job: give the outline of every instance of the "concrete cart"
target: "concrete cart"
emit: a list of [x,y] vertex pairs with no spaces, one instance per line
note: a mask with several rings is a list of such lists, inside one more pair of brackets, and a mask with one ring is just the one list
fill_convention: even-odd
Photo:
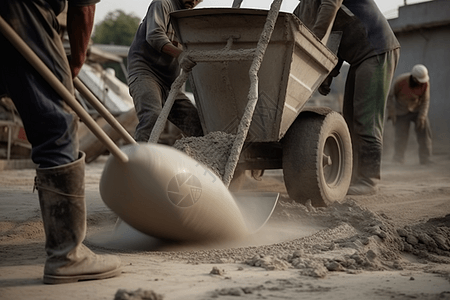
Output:
[[[257,102],[246,139],[236,166],[230,190],[235,187],[246,170],[282,169],[287,192],[292,199],[305,204],[309,198],[314,206],[325,206],[334,201],[343,200],[350,183],[352,167],[352,149],[350,135],[345,122],[340,114],[324,107],[304,107],[307,101],[337,63],[337,57],[292,14],[279,12],[258,73]],[[184,48],[197,63],[189,75],[200,117],[205,135],[217,131],[236,134],[247,105],[249,90],[253,89],[249,73],[261,34],[268,18],[268,11],[236,8],[206,8],[174,12],[171,17],[176,31]]]

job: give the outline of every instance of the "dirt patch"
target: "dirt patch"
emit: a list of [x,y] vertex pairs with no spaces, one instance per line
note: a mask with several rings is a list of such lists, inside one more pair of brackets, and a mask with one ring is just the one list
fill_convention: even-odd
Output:
[[359,299],[450,299],[450,157],[443,155],[436,158],[440,163],[425,168],[413,161],[401,167],[386,161],[383,166],[380,193],[376,196],[347,197],[344,201],[325,208],[318,208],[293,202],[286,193],[281,173],[277,171],[266,172],[261,181],[248,178],[243,186],[244,191],[268,191],[281,193],[281,197],[270,220],[257,234],[234,244],[190,245],[153,240],[147,247],[135,248],[132,243],[122,248],[99,243],[98,234],[111,234],[117,217],[102,203],[98,190],[98,180],[107,157],[87,166],[86,187],[88,214],[88,233],[87,244],[97,253],[107,252],[119,255],[123,262],[123,274],[119,277],[107,280],[52,286],[42,286],[42,273],[45,256],[44,239],[37,194],[32,192],[34,171],[3,171],[0,176],[0,299],[47,299],[50,295],[59,299],[73,293],[79,299],[113,299],[118,296],[144,300],[148,295],[165,299],[233,299],[237,296],[246,299],[298,299],[300,293],[303,297],[333,300],[346,298]]

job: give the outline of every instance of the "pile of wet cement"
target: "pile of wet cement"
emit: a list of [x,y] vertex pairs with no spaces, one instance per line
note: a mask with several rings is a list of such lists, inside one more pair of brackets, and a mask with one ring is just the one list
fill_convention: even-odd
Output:
[[[280,270],[292,268],[301,270],[301,274],[317,277],[324,277],[329,271],[344,271],[350,273],[356,273],[365,270],[369,271],[395,269],[400,270],[409,263],[401,257],[406,251],[426,261],[441,263],[450,263],[450,215],[442,219],[435,219],[423,224],[398,229],[386,215],[378,214],[360,206],[353,201],[337,202],[325,208],[315,208],[310,205],[305,206],[291,201],[280,201],[270,221],[292,223],[309,220],[327,228],[309,236],[264,246],[242,247],[223,249],[170,252],[157,252],[152,254],[183,260],[193,264],[202,263],[242,263],[271,270]],[[209,167],[222,179],[235,136],[222,132],[214,132],[202,137],[189,137],[177,141],[174,147]]]
[[[166,254],[193,263],[216,263],[239,262],[271,270],[281,270],[291,268],[301,269],[303,274],[321,278],[329,271],[345,271],[351,273],[370,270],[402,269],[406,261],[402,259],[402,252],[408,252],[427,260],[442,263],[450,263],[450,216],[411,227],[396,228],[386,215],[380,215],[362,207],[351,201],[333,204],[326,208],[317,209],[309,205],[305,206],[294,202],[280,201],[270,220],[292,222],[308,219],[320,223],[329,229],[322,230],[310,236],[265,246],[183,252]],[[186,153],[190,156],[208,166],[218,175],[222,177],[235,136],[221,132],[214,132],[204,137],[186,138],[177,141],[174,147]]]
[[270,270],[298,269],[302,275],[324,278],[328,272],[340,271],[354,274],[364,271],[402,270],[410,263],[402,257],[405,251],[415,255],[427,262],[450,263],[450,215],[443,219],[431,220],[427,223],[405,228],[396,228],[387,216],[378,214],[360,206],[353,201],[348,201],[341,203],[335,203],[326,208],[317,209],[293,202],[281,200],[278,205],[271,219],[276,222],[285,221],[291,224],[297,220],[311,220],[328,227],[309,236],[278,243],[260,246],[242,247],[223,249],[185,251],[175,252],[155,252],[150,254],[188,262],[192,264],[210,263],[214,264],[227,263],[241,263]]
[[230,155],[232,146],[236,136],[223,132],[217,131],[208,134],[202,137],[189,137],[180,139],[176,141],[173,147],[185,153],[194,159],[208,167],[220,178],[223,178],[227,162]]

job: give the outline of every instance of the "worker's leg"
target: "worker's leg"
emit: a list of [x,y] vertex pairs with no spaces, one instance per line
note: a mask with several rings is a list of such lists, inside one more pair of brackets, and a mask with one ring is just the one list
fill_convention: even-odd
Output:
[[171,122],[179,128],[182,132],[188,136],[203,136],[203,131],[198,112],[194,105],[184,93],[180,92],[177,96],[177,98],[173,106],[168,118]]
[[428,117],[425,123],[425,127],[422,129],[418,129],[415,126],[415,130],[419,147],[419,159],[421,164],[428,164],[432,163],[431,159],[432,151],[432,136],[431,127],[429,121]]
[[[352,75],[354,80],[353,101],[352,136],[356,151],[356,156],[354,157],[357,162],[356,175],[355,181],[349,189],[349,194],[372,194],[376,193],[376,188],[381,176],[382,136],[383,136],[384,118],[387,97],[394,72],[398,59],[398,55],[397,51],[393,51],[367,59],[358,66],[353,69]],[[346,104],[346,112],[352,109]],[[350,119],[348,115],[346,119]]]
[[393,160],[398,163],[404,163],[404,157],[409,137],[409,132],[411,120],[411,114],[407,114],[402,116],[397,116],[395,127],[395,135],[394,148],[395,148]]
[[162,109],[162,100],[165,95],[164,89],[158,81],[150,74],[140,74],[129,79],[129,92],[133,99],[138,121],[134,135],[137,142],[148,142],[152,130]]
[[[44,273],[44,283],[60,283],[77,281],[83,279],[97,279],[111,277],[119,274],[120,259],[95,255],[81,243],[85,236],[86,217],[84,193],[84,157],[79,157],[76,132],[77,119],[73,113],[69,112],[62,99],[0,34],[0,43],[4,51],[0,57],[2,85],[14,102],[21,116],[28,139],[32,145],[32,160],[39,165],[36,171],[36,186],[38,190],[42,216],[46,237],[47,258]],[[39,2],[31,1],[0,1],[0,14],[8,20],[16,20],[12,23],[17,31],[63,83],[72,91],[70,70],[61,41],[53,25],[57,24],[56,18],[50,9]]]
[[356,147],[357,135],[356,137],[353,128],[354,128],[353,109],[353,103],[355,84],[355,75],[356,67],[350,67],[346,78],[344,95],[343,104],[343,116],[348,126],[352,141],[352,151],[353,159],[352,157],[353,162],[352,171],[352,182],[355,182],[357,179],[358,161],[357,156],[358,158],[358,147]]
[[[0,58],[0,79],[5,90],[13,101],[21,117],[28,139],[32,146],[32,160],[41,167],[50,167],[73,162],[78,156],[78,147],[77,130],[78,118],[70,110],[61,98],[40,75],[4,37],[0,34],[0,43],[2,47],[2,54]],[[2,16],[24,40],[57,77],[62,81],[69,90],[73,91],[69,65],[63,47],[61,40],[56,30],[52,26],[57,18],[50,12],[45,10],[39,5],[32,1],[1,1],[0,6],[0,12]],[[21,22],[12,22],[15,20],[21,20]],[[46,23],[41,26],[42,22]]]
[[79,159],[74,162],[68,164],[50,168],[36,168],[36,187],[38,192],[46,239],[45,247],[47,255],[44,271],[44,283],[53,284],[75,282],[81,280],[110,278],[120,274],[120,260],[117,256],[97,255],[82,244],[86,233],[86,208],[84,190],[84,154],[80,153]]

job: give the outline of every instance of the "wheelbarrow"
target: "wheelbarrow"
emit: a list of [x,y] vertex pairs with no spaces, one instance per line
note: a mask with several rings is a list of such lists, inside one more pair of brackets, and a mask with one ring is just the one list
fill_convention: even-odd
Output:
[[[310,107],[304,105],[337,63],[337,57],[330,48],[325,45],[326,41],[318,39],[297,17],[290,13],[278,12],[274,18],[266,10],[244,9],[238,8],[241,1],[235,1],[235,8],[207,8],[177,11],[171,14],[172,22],[184,49],[197,64],[188,75],[205,135],[217,132],[223,132],[233,135],[235,139],[223,179],[224,183],[231,188],[234,182],[238,183],[245,170],[282,169],[286,188],[290,198],[305,204],[309,199],[313,206],[324,206],[343,199],[350,185],[352,166],[352,149],[350,135],[345,121],[340,114],[325,107]],[[271,26],[269,35],[260,32],[266,26]],[[273,18],[273,23],[266,22]]]
[[[75,88],[85,96],[90,103],[130,145],[120,148],[113,142],[67,89],[0,15],[0,31],[54,89],[112,154],[105,165],[100,182],[100,193],[104,202],[125,221],[136,229],[146,234],[166,240],[201,241],[222,240],[243,238],[261,228],[270,216],[276,203],[278,195],[231,195],[223,183],[214,176],[207,181],[202,180],[203,170],[196,166],[197,162],[188,156],[168,146],[155,144],[138,144],[107,110],[78,79],[74,79]],[[269,204],[264,206],[255,206],[256,200]]]

